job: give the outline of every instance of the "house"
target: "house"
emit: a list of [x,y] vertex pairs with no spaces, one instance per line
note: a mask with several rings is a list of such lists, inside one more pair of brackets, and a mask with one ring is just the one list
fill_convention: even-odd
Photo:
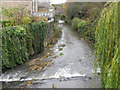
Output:
[[55,13],[54,9],[55,11],[54,6],[53,8],[50,4],[50,1],[48,0],[37,0],[39,1],[35,1],[33,2],[37,4],[34,5],[36,5],[34,10],[33,11],[33,16],[36,17],[42,17],[53,18],[55,14]]

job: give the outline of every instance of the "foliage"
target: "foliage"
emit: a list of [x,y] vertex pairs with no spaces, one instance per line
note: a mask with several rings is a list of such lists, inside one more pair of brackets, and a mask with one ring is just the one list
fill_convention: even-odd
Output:
[[89,3],[85,2],[79,2],[81,3],[76,2],[72,3],[74,2],[67,2],[64,6],[65,18],[65,22],[71,25],[72,24],[73,29],[79,32],[81,37],[85,39],[94,43],[95,41],[95,28],[97,24],[96,22],[100,15],[101,10],[102,12],[103,4],[99,2],[93,2]]
[[54,38],[59,38],[60,37],[62,33],[62,29],[57,27],[57,26],[56,22],[54,25],[53,32],[54,36],[53,34]]
[[4,21],[5,20],[1,21],[2,26],[4,27],[13,26],[14,24],[14,20],[6,20]]
[[78,25],[80,21],[80,19],[76,17],[72,20],[72,27],[74,30],[78,30]]
[[33,22],[31,21],[33,20],[29,17],[24,17],[21,19],[21,23],[26,24]]
[[64,20],[65,18],[66,17],[62,14],[57,14],[59,15],[55,15],[54,19],[55,21],[54,22],[56,23],[60,20]]
[[[18,25],[31,23],[32,21],[32,16],[30,15],[30,11],[22,7],[18,8],[2,8],[2,15],[5,17],[2,18],[4,22],[7,21],[5,22],[10,21],[12,20],[11,24],[7,24],[7,26],[13,26]],[[2,23],[4,27],[5,25],[6,27],[6,24]]]
[[80,22],[79,22],[77,27],[80,29],[83,29],[85,27],[86,23],[86,21],[84,20],[80,20]]
[[33,18],[34,22],[47,22],[48,20],[48,18],[46,17],[35,17]]
[[62,13],[60,16],[61,21],[62,20],[66,19],[65,18],[65,17]]
[[72,21],[72,28],[77,31],[78,31],[81,37],[86,39],[87,40],[92,41],[90,42],[95,42],[95,29],[96,23],[95,25],[96,21],[92,22],[89,20],[82,20],[78,18],[75,17]]
[[59,55],[61,56],[65,54],[61,53]]
[[88,22],[84,20],[80,20],[77,26],[78,30],[78,31],[80,34],[80,36],[85,38],[87,36],[87,32],[90,30],[87,30],[87,28]]
[[5,68],[11,68],[16,66],[16,65],[24,63],[24,62],[30,58],[30,56],[31,56],[38,53],[42,52],[44,49],[44,42],[45,34],[47,29],[47,25],[44,23],[41,22],[37,23],[32,23],[21,26],[10,27],[6,27],[2,28],[2,67]]
[[96,48],[96,60],[99,61],[101,70],[101,77],[102,87],[105,88],[120,88],[120,57],[119,47],[120,43],[119,45],[120,39],[120,32],[119,34],[120,28],[119,29],[120,19],[120,2],[116,2],[112,3],[108,2],[109,3],[105,4],[105,7],[102,13],[101,12],[101,16],[98,23],[96,30],[96,46],[95,44]]
[[[2,15],[6,15],[5,16],[10,18],[11,20],[13,16],[12,10],[13,12],[13,9],[9,8],[5,9],[7,8],[2,8]],[[16,12],[16,9],[14,9],[14,12]]]
[[[48,34],[49,34],[46,39],[47,39],[46,42],[47,42],[46,45],[49,49],[50,48],[54,46],[54,44],[56,44],[58,40],[61,36],[62,32],[62,28],[58,27],[58,24],[53,22],[52,22],[50,23],[49,24],[49,29],[47,33]],[[51,30],[52,30],[52,31],[51,32]],[[49,37],[49,35],[50,35],[50,36]]]
[[81,19],[85,19],[90,18],[92,20],[96,19],[98,16],[102,8],[103,4],[99,2],[79,2],[81,3],[75,2],[69,2],[70,1],[68,0],[68,2],[66,2],[64,6],[64,11],[65,15],[67,18],[66,17],[66,22],[68,22],[69,24],[70,20],[71,20],[75,17],[77,17]]
[[86,21],[86,23],[84,27],[83,28],[79,28],[80,35],[87,40],[91,41],[91,42],[95,43],[95,29],[97,24],[97,20],[93,20],[95,21],[93,23],[91,20],[87,20],[89,21]]

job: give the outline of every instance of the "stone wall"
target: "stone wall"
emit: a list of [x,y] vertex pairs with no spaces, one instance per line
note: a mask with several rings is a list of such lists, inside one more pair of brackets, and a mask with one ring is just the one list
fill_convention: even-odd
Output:
[[44,46],[47,47],[48,43],[52,42],[51,41],[52,38],[53,40],[53,32],[54,26],[54,22],[50,22],[49,24],[48,22],[48,28],[45,40],[44,42]]
[[[30,14],[32,14],[32,0],[1,0],[1,7],[6,8],[23,8],[30,11]],[[5,17],[1,15],[0,14],[0,18],[1,20],[5,19]]]
[[1,3],[3,8],[13,8],[18,7],[18,8],[22,7],[28,9],[32,11],[32,0],[2,0]]

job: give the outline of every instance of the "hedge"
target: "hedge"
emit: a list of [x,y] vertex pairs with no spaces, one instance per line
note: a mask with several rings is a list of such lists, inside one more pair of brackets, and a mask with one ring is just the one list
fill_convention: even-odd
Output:
[[80,22],[82,21],[78,18],[76,17],[74,18],[73,18],[72,22],[72,26],[73,30],[77,30],[76,31],[78,30],[78,26],[79,22]]
[[120,2],[116,2],[112,3],[108,3],[106,4],[104,9],[99,20],[99,21],[95,35],[96,43],[95,48],[96,46],[96,54],[95,54],[97,62],[99,61],[101,70],[101,79],[102,87],[105,88],[120,88],[120,50],[119,52],[120,48],[120,31],[119,33],[120,29]]
[[11,27],[3,27],[2,30],[2,67],[5,68],[12,68],[20,64],[22,64],[27,61],[30,57],[38,53],[41,53],[44,49],[44,44],[45,34],[47,30],[47,24],[43,23],[44,22],[41,22],[37,23],[31,23],[26,25]]

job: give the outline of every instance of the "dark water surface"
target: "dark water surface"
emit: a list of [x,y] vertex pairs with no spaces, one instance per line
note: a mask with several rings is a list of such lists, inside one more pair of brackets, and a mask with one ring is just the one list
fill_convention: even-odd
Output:
[[[6,71],[1,77],[0,75],[0,80],[3,81],[3,88],[7,88],[5,87],[12,88],[24,87],[31,88],[99,88],[100,86],[100,82],[98,77],[94,77],[93,73],[94,67],[94,51],[92,47],[90,47],[88,43],[87,43],[83,40],[81,40],[78,34],[72,30],[71,29],[68,25],[59,24],[58,27],[62,28],[62,37],[54,47],[55,48],[51,48],[55,53],[57,55],[61,55],[58,57],[51,60],[53,60],[52,62],[53,64],[49,67],[47,67],[41,71],[29,71],[28,68],[27,64],[21,65],[11,70]],[[32,84],[24,86],[25,82],[33,79]],[[60,51],[58,47],[61,44],[65,44],[65,47],[62,48],[64,49]],[[49,57],[48,60],[50,59]]]

